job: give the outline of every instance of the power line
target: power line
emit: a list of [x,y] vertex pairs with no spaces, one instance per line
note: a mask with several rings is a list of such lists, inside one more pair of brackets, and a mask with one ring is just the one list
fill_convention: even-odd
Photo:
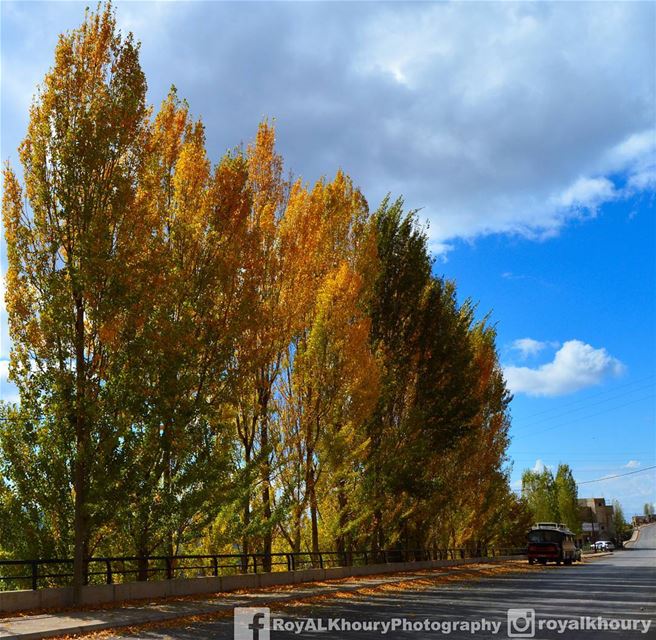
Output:
[[[558,406],[542,410],[525,416],[526,419],[531,419],[538,416],[562,409],[568,409],[576,404],[586,403],[591,399],[606,395],[611,393],[614,394],[619,390],[638,385],[642,385],[647,381],[653,379],[655,374],[651,374],[636,380],[619,385],[617,385],[612,388],[597,392],[578,399],[563,403],[559,403]],[[633,393],[633,391],[628,391],[624,393]]]
[[[517,428],[524,428],[539,424],[563,417],[566,417],[580,411],[585,411],[592,407],[593,407],[617,400],[635,393],[647,389],[654,389],[652,384],[643,385],[622,393],[613,395],[597,401],[593,402],[551,415],[544,416],[536,420],[520,423]],[[653,397],[651,394],[644,399],[649,399]]]
[[648,396],[646,397],[640,398],[623,404],[608,408],[608,409],[590,414],[577,417],[575,421],[571,421],[566,423],[556,425],[535,431],[525,431],[515,435],[523,436],[535,435],[574,424],[578,421],[587,419],[601,415],[605,415],[610,412],[638,403],[653,399],[653,396]]
[[595,483],[598,482],[627,476],[645,472],[652,469],[656,469],[656,465],[651,466],[646,468],[622,474],[618,474],[610,476],[603,477],[595,480],[591,480],[577,483],[578,486],[585,484]]

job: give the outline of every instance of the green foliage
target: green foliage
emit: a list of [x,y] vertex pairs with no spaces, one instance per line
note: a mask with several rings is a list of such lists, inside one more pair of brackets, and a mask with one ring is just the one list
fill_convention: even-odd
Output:
[[343,172],[312,187],[286,181],[272,126],[263,122],[252,145],[226,154],[214,166],[207,156],[203,124],[191,119],[188,106],[173,89],[154,117],[145,103],[145,80],[132,37],[120,38],[110,5],[86,16],[83,27],[61,38],[54,65],[34,103],[22,152],[23,185],[7,166],[3,207],[8,256],[7,303],[12,341],[11,378],[19,388],[20,402],[3,408],[0,424],[0,529],[3,551],[12,557],[75,556],[76,581],[79,586],[86,556],[102,553],[110,555],[194,552],[297,550],[520,544],[530,519],[529,509],[548,518],[571,511],[571,474],[524,475],[526,499],[518,499],[509,488],[506,464],[510,400],[496,353],[496,333],[487,318],[478,322],[472,302],[458,303],[456,284],[434,276],[425,232],[399,199],[386,198],[375,213]]
[[526,500],[536,522],[540,521],[561,522],[561,517],[555,481],[552,472],[546,468],[541,472],[526,470],[522,475],[522,495]]
[[630,525],[626,521],[622,507],[618,500],[613,500],[613,524],[615,531],[616,540],[620,543],[629,538],[631,529]]
[[569,466],[565,464],[559,464],[555,478],[550,470],[546,468],[541,472],[526,470],[522,476],[522,493],[535,522],[550,522],[563,523],[572,531],[579,535],[581,531],[581,521],[579,513],[577,486]]
[[572,532],[579,534],[581,533],[581,526],[580,511],[578,503],[578,497],[577,486],[571,470],[569,466],[565,464],[559,464],[554,482],[556,495],[556,499],[558,507],[559,521],[565,523]]

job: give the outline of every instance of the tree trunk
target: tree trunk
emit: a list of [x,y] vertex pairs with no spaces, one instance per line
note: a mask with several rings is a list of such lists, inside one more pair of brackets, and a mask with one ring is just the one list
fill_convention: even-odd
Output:
[[375,557],[377,558],[377,562],[384,562],[384,545],[383,522],[382,511],[379,506],[374,512],[374,524],[372,540],[372,545]]
[[294,506],[293,536],[292,553],[300,553],[301,549],[301,535],[302,505],[298,501]]
[[348,524],[348,498],[345,489],[345,479],[340,479],[338,486],[338,492],[337,496],[339,512],[339,532],[336,543],[337,550],[340,555],[340,559],[345,566],[349,566],[352,564],[351,557],[351,547],[350,540],[347,541],[346,531]]
[[148,579],[148,553],[147,549],[141,548],[138,553],[137,570],[137,581],[147,581]]
[[308,485],[307,489],[310,503],[312,556],[313,566],[317,567],[320,563],[319,556],[320,551],[319,546],[318,521],[318,506],[316,494],[314,472],[310,471],[308,475]]
[[[164,426],[163,439],[163,452],[164,458],[163,477],[164,491],[169,509],[173,509],[172,470],[173,459],[172,448],[172,436],[173,424],[172,422]],[[164,546],[165,554],[170,560],[170,567],[173,571],[175,567],[175,562],[173,558],[175,554],[174,547],[174,531],[170,526],[165,533],[164,540]]]
[[[251,517],[250,504],[250,475],[248,475],[248,488],[244,499],[243,522],[242,548],[241,569],[242,574],[248,572],[250,546],[250,537],[248,532],[248,528],[250,524]],[[251,460],[251,450],[250,443],[245,443],[244,458],[247,471],[250,474],[249,467]]]
[[74,551],[73,574],[73,598],[75,603],[79,603],[81,599],[81,588],[86,582],[86,572],[88,541],[87,487],[88,483],[87,472],[89,441],[88,425],[86,421],[85,393],[86,387],[85,381],[86,373],[85,348],[84,306],[82,301],[78,296],[75,301],[76,307],[75,338],[76,368],[75,411],[74,410],[76,441],[76,450],[73,482],[75,495],[74,504]]
[[263,516],[265,525],[263,539],[263,569],[266,573],[271,571],[272,561],[271,555],[272,549],[271,505],[270,494],[270,469],[268,431],[268,416],[266,412],[262,414],[261,425],[261,442],[263,458],[262,465],[262,492]]

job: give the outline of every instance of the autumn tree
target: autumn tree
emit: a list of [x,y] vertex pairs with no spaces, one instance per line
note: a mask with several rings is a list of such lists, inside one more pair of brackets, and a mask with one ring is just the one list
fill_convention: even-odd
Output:
[[345,556],[356,546],[382,551],[460,544],[476,547],[522,538],[530,509],[539,519],[573,518],[576,496],[570,470],[524,474],[524,499],[510,491],[506,457],[510,401],[496,353],[494,328],[470,300],[459,302],[455,283],[435,275],[426,232],[400,200],[386,200],[372,214],[363,195],[343,171],[309,186],[285,176],[272,124],[262,122],[251,145],[234,149],[214,162],[207,154],[204,127],[173,88],[153,116],[145,101],[146,84],[133,38],[119,35],[111,5],[87,14],[82,27],[59,38],[54,63],[32,105],[28,132],[20,151],[22,182],[8,165],[4,173],[3,213],[8,254],[7,301],[12,341],[11,378],[19,389],[20,403],[3,406],[0,426],[0,528],[3,550],[15,556],[74,555],[75,594],[85,581],[85,561],[96,551],[139,556],[138,579],[149,577],[148,557],[157,551],[169,556],[185,550],[218,550],[239,540],[244,572],[253,554],[262,554],[264,570],[271,570],[273,549],[309,550],[313,555],[330,545]]
[[[21,460],[6,458],[5,473],[30,483],[41,459],[45,461],[50,447],[58,448],[52,461],[44,462],[44,471],[57,475],[49,480],[70,489],[73,515],[74,583],[77,594],[84,581],[85,559],[93,548],[93,535],[111,510],[111,473],[115,456],[120,455],[120,434],[110,418],[119,411],[105,395],[105,382],[114,357],[113,330],[133,320],[138,311],[142,290],[149,285],[139,274],[147,270],[148,254],[144,250],[152,233],[149,217],[140,215],[136,207],[136,185],[146,139],[145,77],[139,65],[138,48],[130,35],[124,38],[118,33],[110,5],[95,13],[87,13],[82,27],[60,37],[55,54],[55,64],[45,78],[31,108],[27,135],[19,151],[24,177],[24,190],[9,166],[4,173],[3,215],[8,256],[7,300],[12,346],[10,377],[20,392],[20,408],[9,416],[32,448]],[[40,504],[52,494],[52,490],[36,497]],[[11,491],[20,492],[23,485],[11,482]],[[4,440],[5,456],[12,449]],[[43,440],[49,444],[45,450],[38,445]],[[25,493],[17,499],[28,504]]]
[[[260,125],[255,141],[247,149],[245,158],[247,177],[246,186],[249,196],[249,208],[244,237],[244,250],[247,256],[244,272],[244,294],[250,301],[251,317],[257,320],[243,330],[235,356],[235,367],[242,381],[237,392],[234,415],[243,454],[243,461],[247,475],[252,481],[243,493],[243,526],[246,533],[242,548],[246,562],[250,544],[250,532],[258,532],[262,540],[265,570],[270,570],[274,524],[271,486],[272,448],[270,429],[274,386],[280,374],[282,358],[291,335],[292,315],[284,303],[287,289],[292,281],[287,270],[289,263],[285,258],[280,236],[280,227],[288,192],[288,185],[283,176],[282,159],[275,149],[275,130],[265,122]],[[259,491],[259,510],[257,522],[252,521],[252,490],[255,486]],[[258,472],[254,475],[248,473],[254,465]]]
[[[510,396],[507,391],[495,347],[495,331],[485,320],[473,324],[468,334],[472,350],[475,381],[470,391],[476,402],[477,412],[454,447],[442,456],[441,473],[446,488],[441,494],[441,502],[433,501],[433,509],[441,512],[440,522],[435,525],[437,540],[444,546],[469,546],[478,551],[495,541],[507,518],[520,509],[509,488],[508,471],[505,467],[505,453],[508,443],[509,416],[508,411]],[[461,307],[461,314],[471,317],[471,304]]]
[[[245,228],[248,212],[244,164],[239,157],[228,153],[213,170],[206,155],[203,123],[191,121],[186,103],[179,100],[173,87],[151,126],[137,201],[156,223],[151,262],[157,279],[148,299],[146,315],[139,324],[131,325],[129,338],[139,346],[125,355],[130,375],[122,379],[125,404],[131,408],[132,426],[125,443],[133,463],[129,471],[129,510],[134,516],[125,520],[136,554],[143,559],[159,547],[169,555],[177,553],[190,534],[198,537],[204,526],[211,522],[224,500],[233,461],[231,456],[233,433],[223,409],[235,391],[235,376],[231,369],[234,350],[245,318],[240,235]],[[145,578],[146,567],[140,567],[140,577]]]
[[339,487],[340,512],[346,513],[348,499],[343,477],[338,478],[337,465],[346,462],[344,443],[352,443],[362,436],[364,421],[370,412],[377,393],[377,366],[369,345],[370,322],[364,304],[371,286],[376,263],[376,245],[372,227],[368,222],[368,209],[363,197],[341,171],[331,183],[318,182],[309,194],[297,183],[292,191],[283,222],[283,239],[298,266],[291,269],[299,286],[291,290],[294,298],[286,303],[294,311],[293,335],[285,357],[285,374],[277,394],[279,424],[285,450],[284,461],[294,472],[281,475],[288,491],[295,493],[291,541],[298,548],[301,518],[306,506],[309,510],[312,553],[319,553],[319,480],[332,470],[336,474],[333,479]]

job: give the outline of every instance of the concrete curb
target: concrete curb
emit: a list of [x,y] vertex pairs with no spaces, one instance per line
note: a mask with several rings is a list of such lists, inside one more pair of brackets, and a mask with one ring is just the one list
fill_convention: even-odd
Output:
[[633,530],[632,535],[630,539],[624,543],[624,547],[629,549],[633,547],[638,541],[640,537],[642,525],[641,524],[638,528]]
[[593,559],[613,555],[613,552],[607,551],[603,552],[590,553],[582,554],[582,559]]
[[[501,556],[488,559],[443,560],[380,564],[366,566],[313,569],[255,574],[244,574],[216,577],[183,578],[148,582],[132,582],[117,584],[83,586],[80,605],[89,606],[151,598],[160,598],[207,594],[247,589],[251,590],[266,587],[349,577],[413,571],[485,561],[495,562],[514,558],[518,556]],[[4,613],[48,609],[59,609],[73,606],[73,590],[69,587],[0,592],[0,613]]]
[[[0,620],[0,640],[37,640],[68,635],[83,634],[115,628],[140,625],[152,622],[165,622],[194,615],[200,615],[230,611],[236,606],[253,606],[271,604],[346,591],[356,591],[370,585],[375,586],[402,581],[425,579],[426,574],[411,576],[393,576],[375,579],[376,572],[361,574],[365,581],[352,584],[342,584],[290,592],[278,595],[259,592],[245,595],[230,596],[220,601],[187,601],[154,605],[150,608],[135,606],[97,611],[72,612],[49,615],[45,614]],[[295,572],[283,572],[299,574],[293,582],[278,582],[280,574],[259,574],[271,577],[264,581],[276,580],[270,584],[298,584],[342,577],[336,569],[317,569]],[[524,556],[504,556],[492,559],[470,559],[463,561],[442,561],[442,566],[459,566],[477,563],[493,564],[515,559],[520,559]],[[418,563],[412,563],[412,569],[394,569],[394,565],[375,565],[371,567],[358,567],[352,569],[368,569],[384,567],[386,573],[406,573],[410,571],[419,571],[430,567],[418,567]],[[229,576],[254,578],[260,576]],[[366,577],[373,577],[372,581],[366,581]]]

